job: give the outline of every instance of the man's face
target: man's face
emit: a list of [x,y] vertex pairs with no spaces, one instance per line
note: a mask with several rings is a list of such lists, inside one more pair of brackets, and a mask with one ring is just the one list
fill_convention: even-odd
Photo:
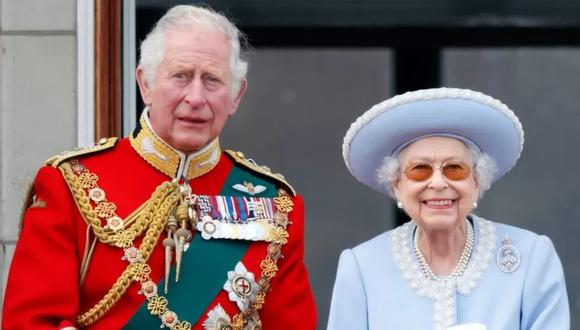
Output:
[[155,81],[153,87],[146,81],[142,67],[137,67],[137,77],[144,103],[150,108],[150,121],[153,129],[163,140],[176,149],[186,153],[190,153],[200,150],[219,135],[229,116],[235,112],[247,84],[243,81],[239,90],[234,96],[232,89],[232,74],[230,68],[230,49],[229,40],[223,32],[204,29],[193,26],[166,31],[165,37],[165,54],[155,73]]

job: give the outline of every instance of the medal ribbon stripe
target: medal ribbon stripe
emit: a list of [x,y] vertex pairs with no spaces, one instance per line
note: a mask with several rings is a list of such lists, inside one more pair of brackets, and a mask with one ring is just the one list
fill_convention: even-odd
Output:
[[264,209],[265,213],[265,218],[268,219],[273,219],[274,210],[274,206],[272,202],[272,199],[263,199],[264,203],[266,204]]
[[224,205],[223,200],[224,199],[220,198],[222,196],[216,196],[212,199],[215,201],[215,208],[219,214],[217,218],[215,219],[222,219],[228,220],[225,218],[227,211]]
[[255,216],[251,202],[252,201],[248,201],[250,200],[244,198],[244,202],[248,211],[248,220],[255,218]]
[[226,197],[223,199],[225,199],[228,210],[231,215],[231,220],[239,220],[238,213],[235,206],[236,203],[232,200],[232,197]]
[[231,196],[233,197],[229,197],[233,206],[234,210],[236,214],[236,218],[237,222],[241,222],[242,218],[241,211],[240,213],[240,208],[243,208],[243,203],[241,206],[238,202],[238,199],[239,198]]
[[216,207],[217,205],[216,196],[212,196],[208,199],[210,203],[211,214],[212,212],[212,218],[216,219],[220,219],[220,213],[218,209]]
[[247,205],[242,197],[239,196],[234,198],[238,199],[237,200],[237,205],[239,205],[240,217],[240,221],[241,219],[244,223],[247,219],[247,211],[246,209]]
[[198,208],[200,209],[202,213],[206,213],[206,214],[211,212],[211,205],[209,201],[207,196],[198,196],[197,203],[196,203]]

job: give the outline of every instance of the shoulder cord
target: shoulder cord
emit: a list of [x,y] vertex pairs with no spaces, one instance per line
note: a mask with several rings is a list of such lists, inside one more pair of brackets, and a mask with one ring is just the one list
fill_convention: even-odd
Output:
[[[91,236],[91,227],[87,226],[85,250],[81,264],[79,275],[79,288],[83,285],[93,252],[95,247],[99,237],[94,237],[91,244],[89,249],[89,243]],[[128,216],[125,222],[126,225],[129,225],[134,222],[144,208],[146,203],[144,203],[136,210],[132,214]]]
[[[142,243],[139,249],[146,264],[153,249],[156,245],[162,231],[164,230],[166,221],[170,214],[175,208],[180,200],[181,196],[179,188],[176,184],[162,184],[166,189],[161,190],[160,194],[158,189],[149,203],[158,205],[152,221],[149,225]],[[78,317],[77,320],[78,325],[85,327],[95,322],[111,309],[116,302],[122,297],[132,282],[138,279],[142,270],[137,267],[141,264],[129,264],[128,266],[105,296],[89,310]],[[169,194],[162,194],[166,192]]]
[[80,268],[79,275],[79,289],[83,285],[86,274],[88,270],[88,266],[92,257],[92,254],[96,245],[97,237],[94,237],[89,249],[89,244],[91,237],[91,229],[88,225],[87,227],[85,239],[85,247],[83,257]]
[[[74,173],[70,164],[67,162],[60,165],[59,168],[63,175],[73,195],[74,199],[83,218],[87,225],[91,227],[94,234],[100,241],[109,245],[120,247],[118,240],[120,235],[112,230],[103,228],[100,220],[90,203],[90,201],[78,178]],[[131,214],[128,218],[133,223],[128,223],[124,232],[129,233],[133,239],[140,236],[149,224],[157,206],[152,204],[153,196],[159,193],[164,194],[169,194],[166,192],[161,192],[163,186],[172,184],[167,182],[157,188],[150,199],[137,210]],[[178,189],[177,185],[174,189]]]
[[[164,182],[155,191],[145,205],[134,223],[127,231],[131,230],[137,238],[141,232],[147,229],[142,243],[139,248],[145,263],[149,259],[150,255],[158,240],[168,218],[178,204],[181,196],[178,183]],[[138,268],[139,264],[129,264],[105,296],[96,304],[86,312],[77,317],[77,325],[85,327],[95,322],[111,309],[114,305],[124,294],[132,282],[140,276],[142,270]],[[63,163],[60,167],[84,220],[98,239],[104,243],[116,246],[114,236],[104,229],[91,206],[88,198],[73,172],[69,163]]]

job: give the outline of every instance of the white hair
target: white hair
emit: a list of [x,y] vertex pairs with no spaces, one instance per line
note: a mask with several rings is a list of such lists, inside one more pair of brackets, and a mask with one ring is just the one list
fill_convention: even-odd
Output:
[[[462,142],[468,147],[471,155],[472,165],[474,169],[474,176],[478,183],[478,199],[482,197],[485,191],[487,191],[492,185],[494,176],[497,170],[497,163],[493,158],[486,154],[481,152],[478,148],[473,145]],[[394,199],[396,199],[393,186],[399,178],[401,174],[400,155],[402,151],[395,157],[388,156],[384,159],[377,171],[377,179],[379,183],[385,186],[390,196]]]
[[160,19],[142,42],[140,49],[140,58],[139,63],[142,67],[146,81],[152,86],[154,86],[155,74],[157,67],[162,61],[165,51],[165,35],[168,30],[195,25],[207,29],[223,32],[230,41],[230,68],[232,75],[232,89],[234,94],[238,92],[241,82],[246,76],[248,63],[241,58],[241,44],[246,45],[245,35],[229,20],[223,15],[209,8],[205,8],[189,5],[179,5],[172,8]]

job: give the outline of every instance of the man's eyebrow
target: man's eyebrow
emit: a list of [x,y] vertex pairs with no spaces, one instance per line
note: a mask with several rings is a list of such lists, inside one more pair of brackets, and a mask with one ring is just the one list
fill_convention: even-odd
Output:
[[194,66],[190,64],[180,63],[176,63],[174,64],[169,66],[171,70],[191,70],[195,67]]

